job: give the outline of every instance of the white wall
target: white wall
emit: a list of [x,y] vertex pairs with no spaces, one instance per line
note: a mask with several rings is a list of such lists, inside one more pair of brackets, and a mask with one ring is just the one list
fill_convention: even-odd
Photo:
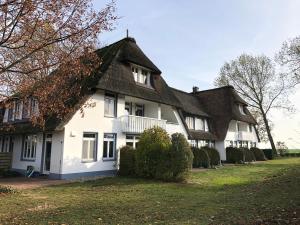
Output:
[[239,121],[239,122],[241,130],[240,134],[237,130],[237,121],[233,120],[232,120],[229,125],[229,127],[225,138],[225,142],[228,141],[245,141],[258,142],[257,136],[254,128],[253,127],[252,132],[250,132],[248,124],[244,122]]
[[43,141],[43,135],[44,134],[41,133],[37,134],[37,142],[36,153],[36,157],[34,161],[29,161],[21,160],[22,147],[23,137],[22,135],[15,135],[14,138],[14,145],[12,161],[12,169],[22,170],[26,170],[27,168],[27,166],[34,166],[35,170],[40,172],[41,168],[42,151]]
[[173,109],[173,112],[175,116],[177,121],[178,121],[178,124],[174,123],[167,123],[166,126],[166,130],[168,133],[168,134],[172,135],[174,133],[180,133],[184,134],[185,137],[188,138],[188,135],[183,123],[179,115],[177,110],[175,109]]
[[[65,126],[64,148],[62,172],[63,174],[89,172],[111,170],[116,170],[116,161],[102,161],[103,149],[103,133],[117,133],[117,149],[125,145],[125,135],[121,131],[121,125],[118,119],[121,115],[125,115],[125,97],[120,95],[118,96],[117,107],[117,112],[118,114],[116,118],[112,118],[104,117],[104,92],[99,91],[88,100],[89,102],[95,105],[84,109],[84,116],[78,111]],[[97,161],[86,163],[81,162],[82,154],[82,142],[83,132],[98,132]]]
[[220,159],[223,161],[227,160],[226,159],[226,151],[224,141],[216,141],[215,143],[215,147],[218,151],[220,155]]

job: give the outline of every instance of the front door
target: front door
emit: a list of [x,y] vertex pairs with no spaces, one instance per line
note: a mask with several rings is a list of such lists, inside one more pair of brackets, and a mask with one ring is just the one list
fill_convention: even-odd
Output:
[[52,143],[52,134],[47,134],[46,137],[45,143],[45,147],[44,164],[44,169],[43,173],[45,174],[49,174],[50,172],[51,157]]

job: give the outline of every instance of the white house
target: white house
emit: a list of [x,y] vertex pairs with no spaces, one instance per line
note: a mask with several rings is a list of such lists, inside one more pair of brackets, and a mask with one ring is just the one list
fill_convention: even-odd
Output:
[[[0,110],[2,121],[0,135],[0,152],[12,152],[12,169],[24,173],[28,166],[33,166],[35,170],[52,178],[61,179],[71,179],[86,176],[111,175],[116,173],[118,161],[118,149],[125,145],[137,146],[140,134],[146,129],[156,126],[164,128],[170,135],[177,132],[183,133],[193,146],[201,146],[208,145],[217,148],[221,155],[221,160],[226,160],[225,147],[232,145],[255,146],[258,140],[255,130],[255,121],[246,108],[246,103],[237,95],[232,87],[227,87],[200,92],[195,90],[191,93],[180,91],[169,87],[162,77],[161,72],[142,51],[137,45],[133,38],[126,38],[97,51],[102,60],[102,64],[95,76],[95,80],[91,87],[92,92],[85,96],[85,101],[89,102],[90,107],[84,108],[84,117],[79,109],[74,113],[66,116],[64,120],[55,121],[43,130],[33,126],[28,119],[32,114],[39,113],[37,100],[33,98],[28,100],[26,110],[21,101],[15,100],[13,107]],[[15,129],[6,129],[8,125]],[[242,111],[236,110],[241,107]]]

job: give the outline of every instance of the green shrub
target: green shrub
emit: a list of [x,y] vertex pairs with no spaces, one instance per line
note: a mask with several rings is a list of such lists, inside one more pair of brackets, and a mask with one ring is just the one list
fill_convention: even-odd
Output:
[[125,146],[120,149],[120,162],[118,174],[122,176],[130,176],[135,175],[135,150],[130,146]]
[[206,147],[202,147],[202,149],[203,149],[208,153],[210,161],[210,166],[212,167],[220,164],[220,156],[218,151],[214,148]]
[[263,161],[267,160],[267,159],[264,154],[264,152],[260,149],[256,147],[252,147],[250,150],[253,152],[257,161]]
[[245,162],[245,156],[244,151],[238,148],[232,147],[227,147],[226,150],[226,161],[230,163],[241,163]]
[[136,150],[136,174],[141,177],[150,178],[165,177],[169,173],[170,163],[170,156],[171,140],[166,131],[158,127],[154,127],[143,132],[140,138],[139,144]]
[[192,147],[192,151],[194,156],[193,161],[193,167],[196,168],[202,167],[206,168],[210,167],[210,159],[208,154],[206,150],[201,148]]
[[254,153],[250,150],[247,148],[244,147],[240,148],[244,153],[245,162],[251,162],[256,161],[256,159]]
[[170,155],[171,153],[171,172],[168,174],[172,177],[170,177],[170,180],[181,181],[186,179],[189,174],[188,174],[192,167],[193,159],[193,154],[191,150],[190,146],[183,134],[177,133],[176,133],[172,135],[171,139],[172,145]]
[[263,152],[267,159],[271,160],[275,158],[273,157],[277,156],[275,155],[273,150],[271,149],[262,149]]

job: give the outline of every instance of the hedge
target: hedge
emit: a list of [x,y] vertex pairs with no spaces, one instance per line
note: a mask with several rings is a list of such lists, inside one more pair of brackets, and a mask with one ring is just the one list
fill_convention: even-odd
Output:
[[202,148],[200,148],[192,147],[192,151],[194,156],[193,161],[193,167],[196,168],[202,167],[206,168],[210,167],[210,159],[208,154],[206,150]]
[[256,160],[255,156],[253,152],[247,148],[243,147],[239,148],[241,150],[244,152],[244,160],[245,158],[244,162],[251,162],[256,161]]
[[192,167],[193,159],[193,154],[189,144],[183,134],[179,133],[174,133],[171,137],[172,146],[171,147],[171,163],[172,177],[168,178],[168,179],[177,181],[181,181],[185,180],[188,176],[190,174],[188,174]]
[[226,150],[226,161],[229,163],[241,163],[245,162],[244,151],[241,149],[233,147],[227,147]]
[[125,146],[120,149],[120,161],[118,174],[122,176],[131,176],[135,175],[135,150],[130,146]]
[[267,160],[267,159],[263,151],[260,149],[256,147],[253,147],[249,149],[254,153],[254,154],[257,161],[263,161]]
[[136,150],[136,174],[141,177],[148,178],[157,178],[161,175],[166,176],[162,174],[169,173],[166,171],[170,166],[170,160],[171,159],[167,160],[170,155],[168,155],[171,147],[171,140],[166,131],[159,127],[155,127],[144,131],[140,137],[139,144]]
[[136,148],[135,167],[136,175],[140,177],[163,180],[166,181],[181,181],[186,179],[192,166],[193,159],[193,155],[189,145],[187,141],[183,135],[178,133],[172,135],[172,140],[164,129],[158,127],[154,127],[143,132],[140,138],[139,144],[137,150]]
[[208,154],[210,161],[210,166],[212,167],[220,164],[220,156],[218,151],[214,148],[206,147],[202,147],[202,149],[206,150],[206,151]]
[[273,149],[262,149],[263,152],[267,159],[271,160],[275,158],[276,155],[277,157],[277,152],[272,150]]

